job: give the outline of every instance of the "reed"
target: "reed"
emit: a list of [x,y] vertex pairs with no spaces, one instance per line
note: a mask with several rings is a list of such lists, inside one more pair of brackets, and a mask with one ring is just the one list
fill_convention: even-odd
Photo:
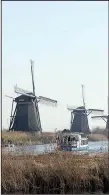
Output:
[[107,141],[108,139],[105,135],[101,134],[97,134],[93,133],[95,134],[89,134],[88,136],[88,140],[91,141]]
[[6,132],[2,132],[2,144],[5,144],[12,143],[16,145],[22,144],[23,145],[29,145],[30,143],[35,144],[41,144],[39,143],[43,144],[53,142],[53,143],[57,141],[54,140],[56,140],[55,138],[55,134],[51,133],[46,133],[46,132],[41,134],[41,135],[36,134],[32,133],[20,132],[12,132],[4,131]]
[[87,193],[103,191],[104,192],[108,191],[109,182],[108,165],[108,154],[103,154],[100,156],[91,157],[83,155],[75,155],[69,152],[61,152],[57,151],[56,153],[41,155],[36,156],[28,155],[19,156],[3,155],[2,158],[2,193],[9,194],[13,193],[13,194],[17,193],[32,194],[53,194],[66,193],[64,194],[71,193],[82,193],[87,192]]
[[[35,135],[31,133],[21,132],[2,132],[2,142],[3,146],[5,144],[11,143],[16,145],[20,145],[20,144],[24,145],[35,144],[42,144],[55,143],[56,141],[56,133],[48,132],[44,132],[40,135],[37,134]],[[107,140],[107,137],[101,134],[89,134],[88,137],[89,141],[100,141]]]

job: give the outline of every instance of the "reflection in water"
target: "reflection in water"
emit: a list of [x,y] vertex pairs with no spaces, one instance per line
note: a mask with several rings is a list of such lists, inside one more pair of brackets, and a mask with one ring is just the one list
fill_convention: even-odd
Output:
[[[52,152],[56,150],[56,146],[58,145],[55,144],[46,144],[42,145],[38,145],[24,146],[19,146],[11,147],[3,148],[3,152],[6,153],[11,153],[15,155],[28,154],[35,155],[48,153]],[[108,152],[108,141],[98,141],[96,142],[89,142],[89,148],[87,152],[90,154],[93,153],[104,152]],[[79,151],[81,152],[76,152],[81,154],[84,152]]]

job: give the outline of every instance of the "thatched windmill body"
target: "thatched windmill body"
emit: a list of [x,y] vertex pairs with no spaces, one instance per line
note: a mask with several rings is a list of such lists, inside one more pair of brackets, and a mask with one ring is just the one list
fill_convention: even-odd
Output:
[[88,120],[88,116],[93,112],[102,112],[105,110],[99,109],[86,109],[86,107],[84,95],[84,87],[82,84],[82,94],[83,106],[82,106],[75,108],[68,106],[67,108],[70,112],[71,110],[71,118],[70,127],[70,131],[74,132],[89,133],[90,133],[90,130]]
[[[9,130],[19,131],[32,132],[30,131],[36,132],[40,132],[42,131],[40,115],[39,110],[38,104],[39,102],[41,103],[50,104],[54,106],[55,106],[57,105],[57,101],[52,99],[41,96],[36,96],[35,93],[34,75],[33,66],[33,62],[31,59],[31,70],[32,80],[33,92],[29,92],[20,88],[17,87],[17,84],[14,88],[14,92],[18,94],[20,94],[20,96],[13,98],[12,105],[10,120],[10,123]],[[16,106],[14,112],[13,109],[13,104],[16,103]]]

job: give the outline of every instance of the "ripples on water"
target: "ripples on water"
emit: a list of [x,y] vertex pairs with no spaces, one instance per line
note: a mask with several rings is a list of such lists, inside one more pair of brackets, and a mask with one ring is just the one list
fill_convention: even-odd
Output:
[[[4,153],[11,153],[15,155],[22,154],[22,155],[25,154],[37,155],[40,154],[48,153],[52,152],[56,150],[56,144],[46,144],[42,145],[38,145],[22,146],[15,146],[11,148],[12,147],[8,147],[3,149]],[[89,142],[89,148],[88,150],[83,152],[84,151],[75,152],[81,154],[88,152],[86,153],[92,154],[90,153],[95,153],[108,152],[108,141],[98,141],[94,142]]]

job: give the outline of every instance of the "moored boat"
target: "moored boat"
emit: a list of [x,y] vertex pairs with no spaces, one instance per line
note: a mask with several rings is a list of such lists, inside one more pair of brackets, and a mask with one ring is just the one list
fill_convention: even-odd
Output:
[[59,150],[70,151],[79,151],[88,150],[88,139],[86,135],[82,133],[74,133],[73,131],[73,133],[70,131],[63,132],[65,131],[58,133],[57,138],[57,146]]

